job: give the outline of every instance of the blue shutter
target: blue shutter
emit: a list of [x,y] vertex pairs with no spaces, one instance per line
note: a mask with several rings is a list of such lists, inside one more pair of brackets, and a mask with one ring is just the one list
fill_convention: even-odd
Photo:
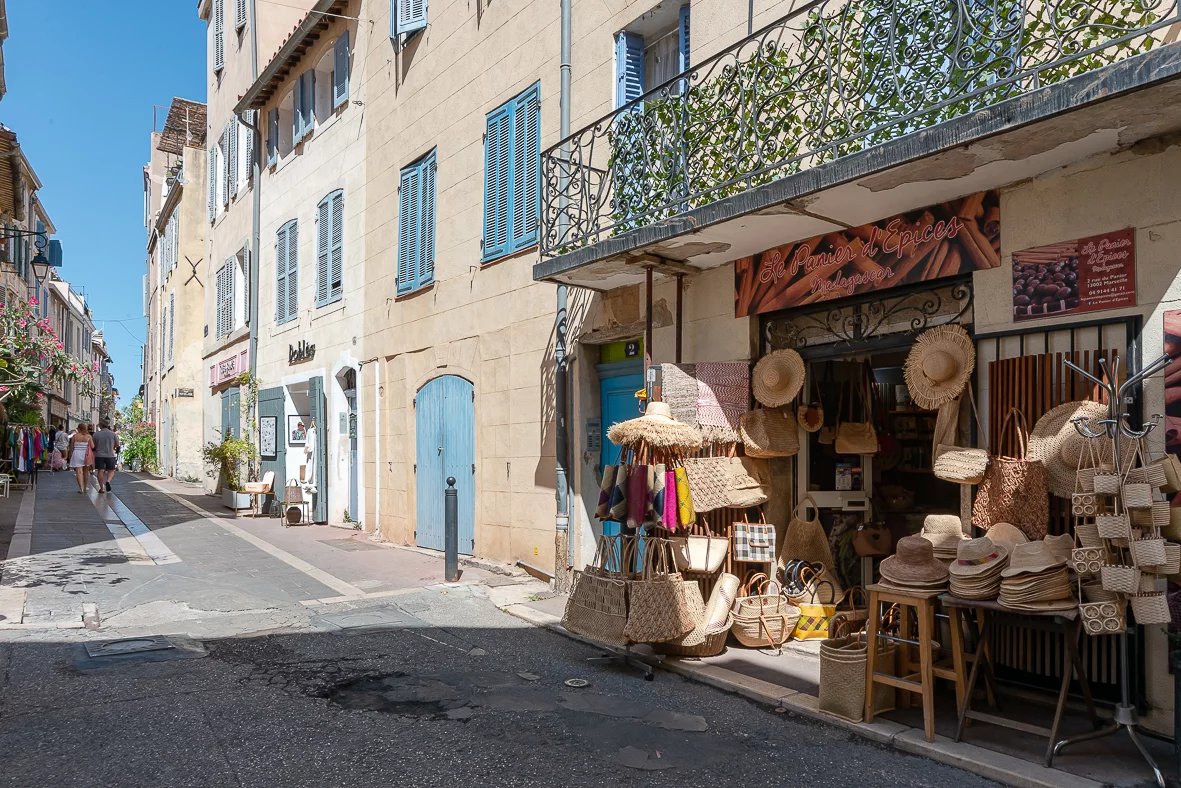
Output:
[[691,62],[690,57],[690,5],[683,5],[679,11],[678,38],[679,71],[683,72],[687,71],[690,67]]
[[275,318],[277,325],[286,322],[287,318],[286,310],[287,306],[287,277],[288,263],[286,258],[287,252],[287,224],[277,231],[275,245],[275,260],[276,282],[275,290],[276,308]]
[[288,266],[287,275],[287,315],[289,320],[296,318],[298,312],[299,296],[299,269],[298,224],[296,219],[288,223],[287,236],[287,246],[286,257]]
[[408,35],[427,26],[427,0],[392,0],[396,10],[396,35]]
[[622,30],[616,37],[616,86],[615,105],[619,108],[644,94],[644,40],[641,35]]
[[329,288],[330,225],[330,199],[326,197],[318,206],[317,237],[316,294],[316,307],[322,306],[328,302]]
[[334,51],[333,90],[333,106],[335,110],[347,102],[349,93],[349,35],[346,29],[335,42]]
[[483,260],[489,260],[504,254],[508,248],[509,201],[512,134],[512,102],[494,111],[487,116],[485,138],[485,190],[483,252]]
[[420,165],[421,198],[420,213],[419,259],[416,274],[416,287],[422,287],[433,282],[435,257],[436,215],[436,183],[437,165],[434,151]]
[[277,163],[278,159],[279,137],[279,109],[272,109],[268,112],[267,165],[271,166]]
[[512,200],[508,252],[517,251],[537,243],[539,218],[540,172],[540,87],[538,83],[514,100],[512,115]]
[[297,145],[302,137],[303,123],[304,114],[303,109],[303,92],[304,76],[300,75],[296,80],[292,90],[293,100],[292,146]]
[[309,70],[302,76],[302,84],[304,92],[302,104],[304,115],[302,123],[302,134],[306,135],[313,130],[315,123],[315,70]]
[[419,256],[417,247],[419,220],[420,169],[415,165],[401,171],[399,191],[398,246],[397,277],[397,294],[406,294],[416,289],[416,267]]
[[48,255],[50,261],[50,265],[55,268],[60,268],[63,263],[63,254],[61,241],[54,239],[49,242]]
[[330,210],[331,226],[329,256],[329,287],[328,298],[330,302],[338,300],[342,297],[343,287],[343,191],[337,191],[330,199]]

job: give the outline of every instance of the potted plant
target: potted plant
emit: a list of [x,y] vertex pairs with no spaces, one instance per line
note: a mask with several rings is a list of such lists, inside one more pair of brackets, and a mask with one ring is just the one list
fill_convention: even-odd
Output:
[[242,492],[243,488],[242,471],[254,455],[254,446],[248,439],[225,437],[220,443],[214,442],[207,443],[202,451],[210,478],[217,478],[224,505],[235,511],[249,509],[251,505],[250,496]]

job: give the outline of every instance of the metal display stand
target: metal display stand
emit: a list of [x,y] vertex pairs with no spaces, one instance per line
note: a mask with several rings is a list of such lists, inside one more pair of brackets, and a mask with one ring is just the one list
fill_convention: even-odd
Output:
[[[1109,365],[1107,359],[1101,357],[1099,364],[1108,382],[1099,379],[1067,360],[1063,363],[1072,371],[1085,377],[1107,393],[1109,410],[1108,418],[1100,421],[1102,429],[1097,431],[1088,426],[1086,416],[1072,420],[1079,433],[1088,438],[1109,437],[1113,442],[1115,471],[1122,474],[1121,437],[1138,440],[1149,434],[1160,423],[1161,415],[1155,414],[1141,430],[1133,430],[1128,424],[1125,397],[1128,391],[1148,377],[1163,370],[1172,360],[1168,355],[1162,355],[1137,373],[1130,375],[1122,385],[1118,383],[1119,361],[1115,360]],[[1096,731],[1061,740],[1054,745],[1051,759],[1067,746],[1116,734],[1124,730],[1153,772],[1156,783],[1162,788],[1167,788],[1164,776],[1139,737],[1137,713],[1129,698],[1128,632],[1126,627],[1120,634],[1120,684],[1121,700],[1115,709],[1112,724]]]
[[604,651],[600,656],[587,658],[587,662],[594,664],[613,664],[633,668],[641,672],[646,681],[653,681],[656,667],[660,666],[663,660],[663,656],[658,654],[648,655],[643,655],[633,652],[631,645],[620,648],[611,647],[601,643],[595,643]]

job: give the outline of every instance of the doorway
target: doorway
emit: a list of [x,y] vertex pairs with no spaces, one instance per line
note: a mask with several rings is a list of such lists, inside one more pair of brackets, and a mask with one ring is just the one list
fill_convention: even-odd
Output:
[[[600,381],[600,416],[599,435],[600,453],[597,476],[600,480],[604,468],[609,465],[616,465],[619,461],[622,449],[607,438],[607,432],[612,424],[634,418],[639,415],[639,401],[636,397],[636,392],[644,387],[643,365],[638,361],[600,363],[596,367]],[[619,535],[621,526],[617,521],[604,520],[602,524],[603,535]]]
[[470,556],[474,551],[474,386],[469,380],[453,375],[444,375],[430,381],[420,389],[415,399],[416,439],[416,544],[421,547],[442,551],[445,547],[444,516],[447,479],[454,476],[458,500],[458,553]]
[[346,422],[348,446],[348,499],[347,508],[348,520],[359,523],[359,479],[358,456],[358,418],[356,370],[349,368],[340,375],[339,379],[346,402],[347,410],[347,418]]

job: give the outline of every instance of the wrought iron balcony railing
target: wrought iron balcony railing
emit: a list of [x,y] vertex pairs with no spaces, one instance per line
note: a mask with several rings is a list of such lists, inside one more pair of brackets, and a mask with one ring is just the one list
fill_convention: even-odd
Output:
[[767,183],[1163,45],[1167,27],[1178,23],[1178,0],[815,0],[574,134],[543,154],[542,256],[556,256]]

